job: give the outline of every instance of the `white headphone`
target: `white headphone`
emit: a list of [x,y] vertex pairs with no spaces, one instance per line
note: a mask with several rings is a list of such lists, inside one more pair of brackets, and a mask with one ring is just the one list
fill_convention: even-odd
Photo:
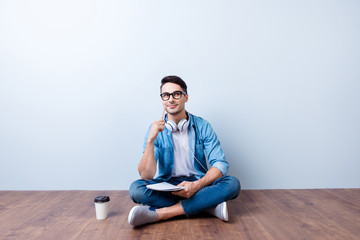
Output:
[[189,125],[189,121],[188,120],[184,118],[185,119],[180,120],[180,121],[177,125],[174,121],[170,120],[167,120],[166,124],[165,122],[165,127],[171,132],[179,130],[181,132],[182,132],[187,129]]

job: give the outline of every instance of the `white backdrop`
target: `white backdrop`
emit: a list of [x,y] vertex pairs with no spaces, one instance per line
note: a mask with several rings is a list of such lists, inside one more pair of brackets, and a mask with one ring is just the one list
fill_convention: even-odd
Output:
[[212,124],[220,139],[230,165],[230,174],[238,176],[244,189],[360,187],[360,67],[360,2],[348,0],[269,1],[171,0],[116,1],[44,0],[0,0],[0,190],[94,189],[127,189],[130,183],[138,177],[137,164],[141,156],[144,135],[150,123],[159,118],[162,111],[159,95],[159,85],[162,77],[172,74],[179,75],[187,82],[189,89],[188,111],[205,118]]

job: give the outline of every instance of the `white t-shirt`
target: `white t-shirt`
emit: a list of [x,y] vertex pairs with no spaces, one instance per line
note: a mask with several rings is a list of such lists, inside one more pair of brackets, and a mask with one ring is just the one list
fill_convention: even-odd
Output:
[[193,162],[189,155],[188,135],[188,131],[187,129],[181,132],[179,131],[172,132],[172,136],[174,149],[174,162],[172,174],[173,177],[184,176],[189,176],[198,174],[193,164]]

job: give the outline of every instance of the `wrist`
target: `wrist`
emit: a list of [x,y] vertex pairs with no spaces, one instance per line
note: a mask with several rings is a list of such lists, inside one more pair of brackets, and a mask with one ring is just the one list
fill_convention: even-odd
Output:
[[196,189],[199,190],[203,188],[204,187],[201,181],[202,180],[198,180],[194,182],[195,184]]
[[150,136],[147,140],[147,144],[153,144],[155,142],[155,138],[150,138]]

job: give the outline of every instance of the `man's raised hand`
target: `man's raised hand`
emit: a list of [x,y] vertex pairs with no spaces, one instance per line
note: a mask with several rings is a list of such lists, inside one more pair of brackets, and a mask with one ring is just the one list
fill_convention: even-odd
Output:
[[149,142],[150,141],[154,141],[156,138],[158,134],[158,133],[163,131],[165,127],[165,121],[162,119],[164,118],[165,106],[164,108],[161,119],[158,120],[153,123],[150,130],[148,137]]

